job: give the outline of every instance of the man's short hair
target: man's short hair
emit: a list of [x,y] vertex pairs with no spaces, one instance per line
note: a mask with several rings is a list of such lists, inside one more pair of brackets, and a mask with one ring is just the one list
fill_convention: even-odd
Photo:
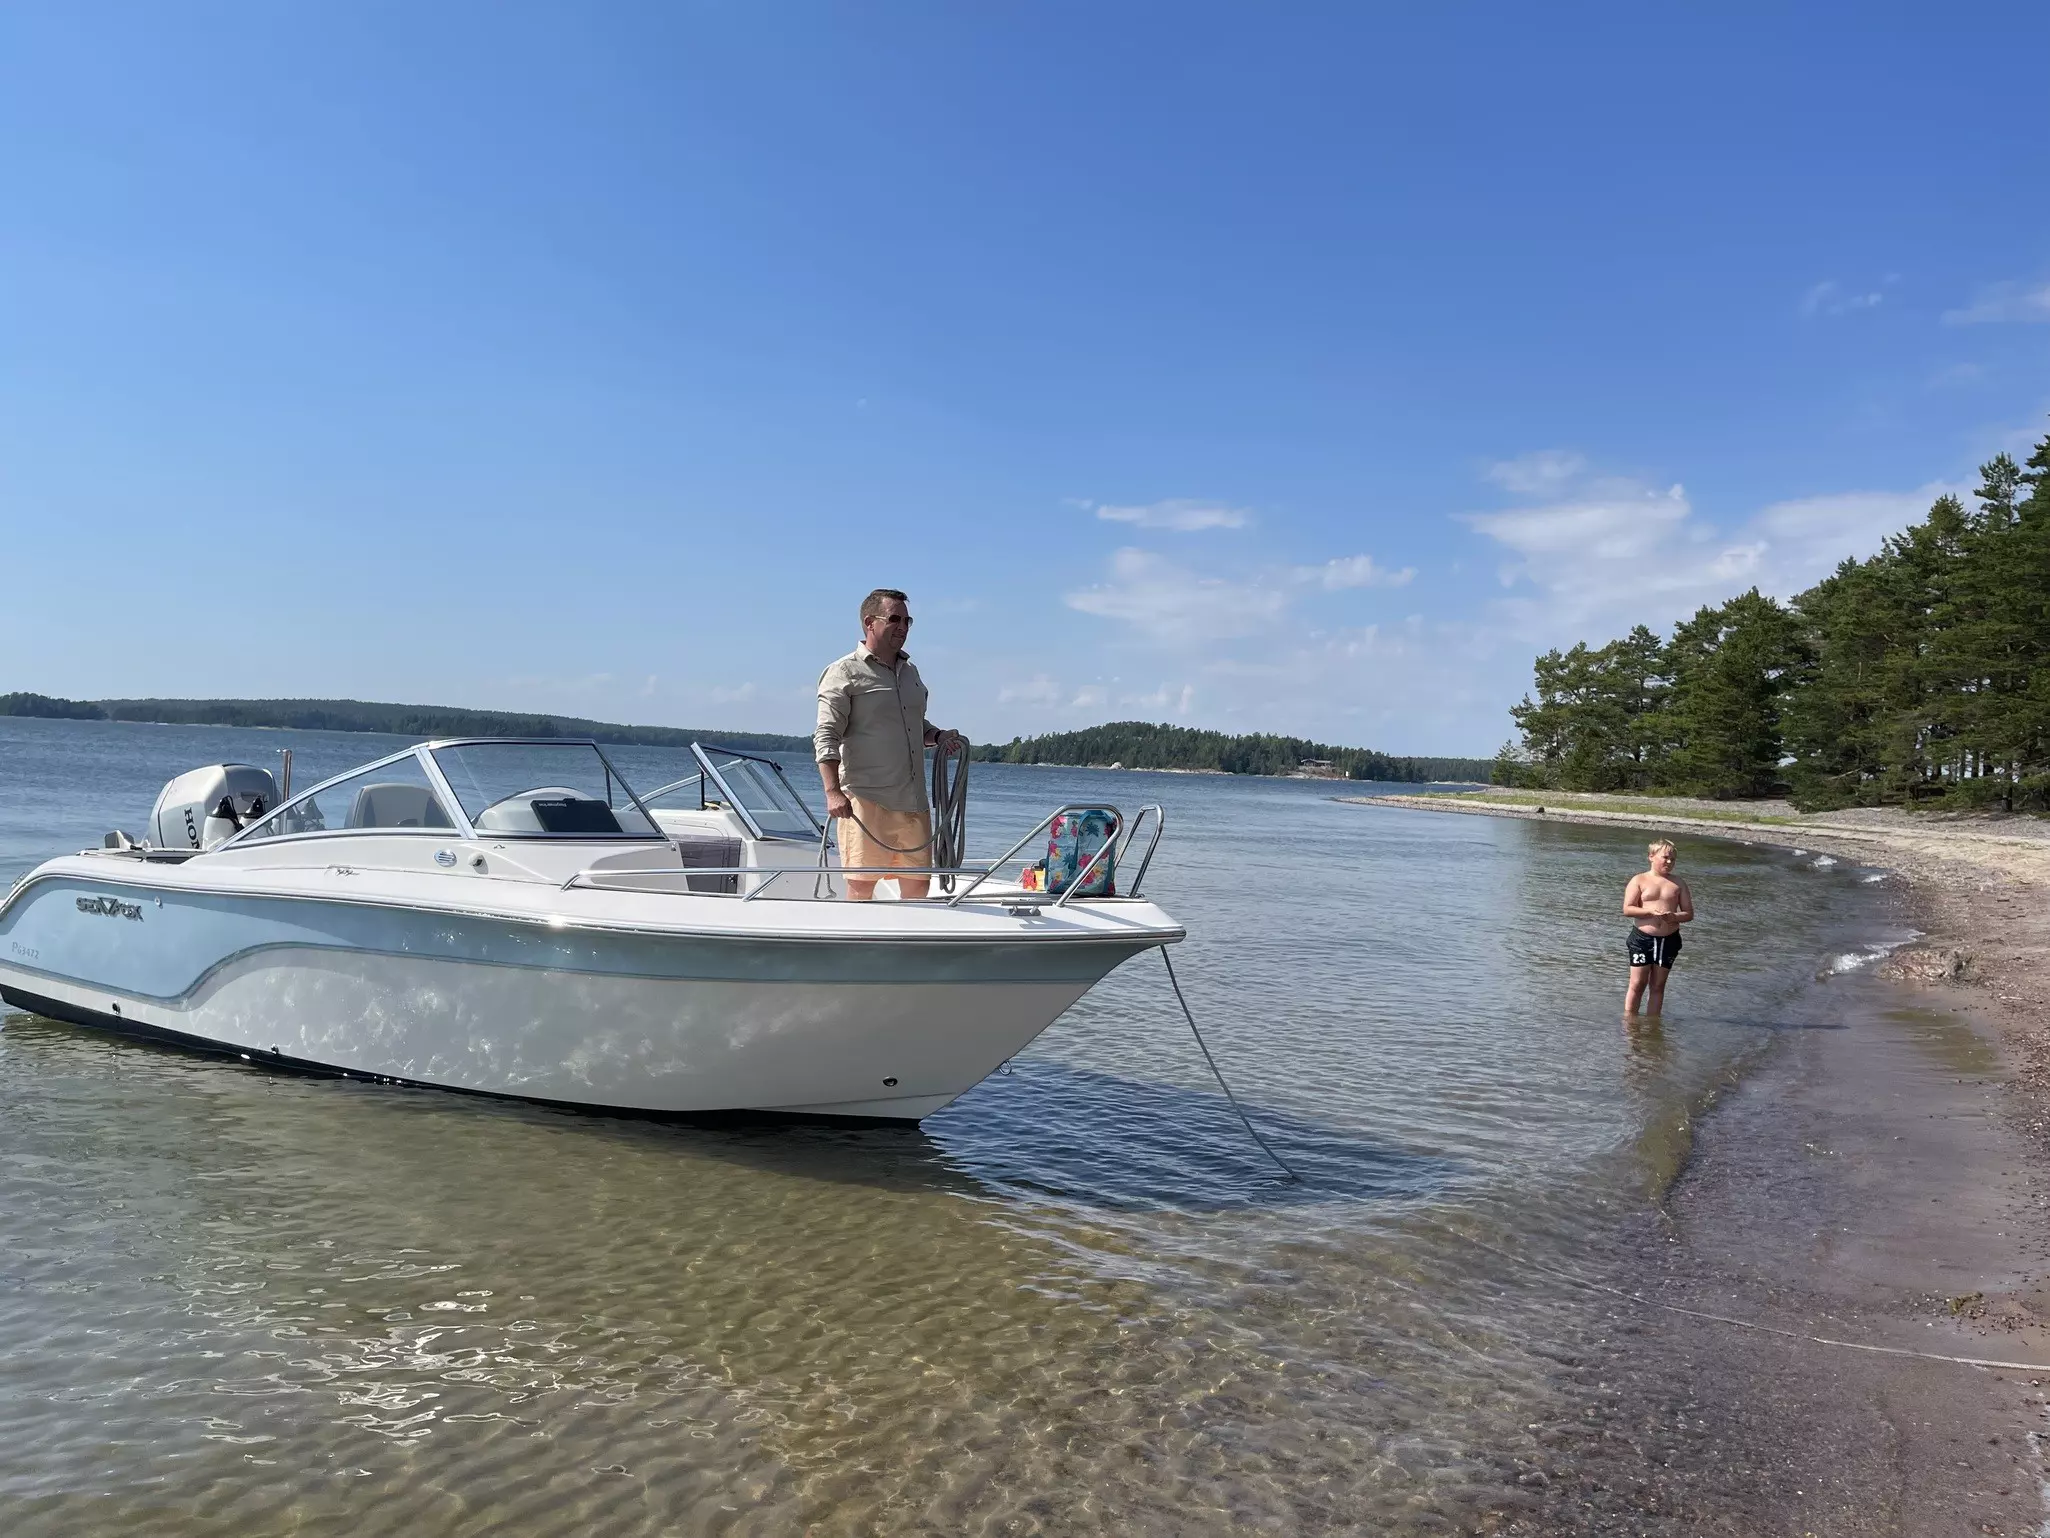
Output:
[[887,601],[892,600],[908,603],[908,595],[902,590],[878,588],[867,595],[862,602],[860,608],[860,620],[864,626],[870,619],[878,617],[882,614]]
[[1648,844],[1647,854],[1648,858],[1654,857],[1661,852],[1676,855],[1676,848],[1672,841],[1663,839]]

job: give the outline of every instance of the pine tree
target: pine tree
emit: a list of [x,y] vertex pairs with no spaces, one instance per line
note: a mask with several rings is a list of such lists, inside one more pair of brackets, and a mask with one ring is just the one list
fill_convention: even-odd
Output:
[[2001,578],[2001,603],[2014,625],[2018,685],[2008,696],[2001,723],[2000,744],[2012,763],[2012,808],[2050,809],[2050,434],[2037,443],[2018,480],[2020,498]]
[[1705,608],[1677,627],[1667,652],[1672,679],[1670,702],[1666,714],[1674,742],[1667,763],[1670,781],[1690,794],[1722,798],[1766,796],[1783,787],[1780,699],[1804,661],[1800,629],[1787,609],[1754,589],[1717,608]]
[[2004,454],[1983,465],[1974,509],[1947,495],[1868,560],[1848,560],[1785,608],[1755,590],[1683,622],[1665,647],[1645,628],[1596,650],[1583,644],[1536,659],[1536,694],[1512,710],[1523,744],[1499,759],[1497,772],[1572,788],[1668,788],[1715,796],[1758,796],[1787,785],[1803,806],[1933,802],[2050,811],[2050,435],[2019,465]]
[[1887,654],[1904,626],[1884,555],[1864,562],[1845,560],[1834,574],[1794,599],[1793,611],[1810,664],[1786,695],[1782,713],[1784,748],[1791,758],[1789,778],[1796,803],[1806,809],[1851,805],[1876,799],[1886,772],[1885,725],[1892,711],[1887,684]]
[[1572,790],[1648,789],[1652,783],[1663,738],[1655,723],[1664,693],[1664,648],[1655,633],[1640,625],[1629,636],[1594,651],[1582,643],[1563,653],[1555,649],[1538,658],[1534,666],[1535,703],[1528,696],[1510,712],[1522,736],[1522,757],[1543,782]]

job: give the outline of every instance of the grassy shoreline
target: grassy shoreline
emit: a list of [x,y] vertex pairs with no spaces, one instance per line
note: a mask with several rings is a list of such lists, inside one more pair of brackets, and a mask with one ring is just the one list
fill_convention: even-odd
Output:
[[[1748,811],[1745,803],[1712,803],[1705,806],[1685,798],[1614,795],[1579,792],[1542,792],[1490,788],[1485,790],[1439,789],[1419,792],[1406,799],[1459,799],[1475,804],[1527,807],[1539,810],[1581,810],[1763,825],[1796,825],[1802,821],[1801,814],[1791,811]],[[1763,803],[1776,808],[1785,803]]]

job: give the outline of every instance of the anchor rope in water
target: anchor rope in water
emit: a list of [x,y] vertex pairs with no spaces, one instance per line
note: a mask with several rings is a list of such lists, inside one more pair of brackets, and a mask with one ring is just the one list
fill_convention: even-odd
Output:
[[1274,1149],[1253,1125],[1221,1071],[1198,1027],[1181,989],[1166,946],[1159,948],[1175,995],[1193,1035],[1219,1085],[1250,1136],[1291,1181],[1302,1183],[1302,1178]]
[[[1986,1369],[2050,1374],[2050,1364],[1981,1358],[1833,1338],[1662,1301],[1585,1277],[1524,1255],[1515,1255],[1468,1235],[1458,1235],[1472,1246],[1587,1289],[1661,1311],[1827,1347]],[[1160,952],[1181,1010],[1216,1080],[1251,1137],[1289,1179],[1302,1184],[1302,1177],[1288,1165],[1253,1125],[1221,1071],[1201,1033],[1181,989],[1166,946]]]
[[[969,750],[965,738],[951,755],[944,749],[935,753],[932,765],[932,797],[935,813],[935,832],[926,842],[901,851],[877,837],[850,811],[851,817],[871,840],[894,853],[913,853],[923,849],[935,849],[934,866],[959,866],[963,857]],[[1165,945],[1160,950],[1175,997],[1208,1066],[1248,1134],[1290,1181],[1303,1184],[1302,1177],[1281,1157],[1250,1120],[1222,1072],[1196,1022],[1182,990]],[[829,820],[821,829],[819,861],[822,872],[825,868]],[[950,774],[947,759],[955,757],[959,766]]]
[[1467,1244],[1531,1269],[1541,1271],[1577,1286],[1659,1310],[1808,1343],[1875,1354],[1895,1356],[1982,1368],[2032,1372],[2050,1375],[2050,1365],[1970,1357],[1825,1337],[1791,1329],[1665,1302],[1584,1277],[1525,1255],[1514,1254],[1467,1235],[1459,1235]]

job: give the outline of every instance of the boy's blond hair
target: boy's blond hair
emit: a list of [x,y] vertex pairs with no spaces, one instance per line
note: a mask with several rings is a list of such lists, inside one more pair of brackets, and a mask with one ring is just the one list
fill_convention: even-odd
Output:
[[1676,857],[1677,853],[1676,847],[1671,840],[1662,839],[1649,843],[1647,851],[1647,858],[1651,858],[1663,851]]

